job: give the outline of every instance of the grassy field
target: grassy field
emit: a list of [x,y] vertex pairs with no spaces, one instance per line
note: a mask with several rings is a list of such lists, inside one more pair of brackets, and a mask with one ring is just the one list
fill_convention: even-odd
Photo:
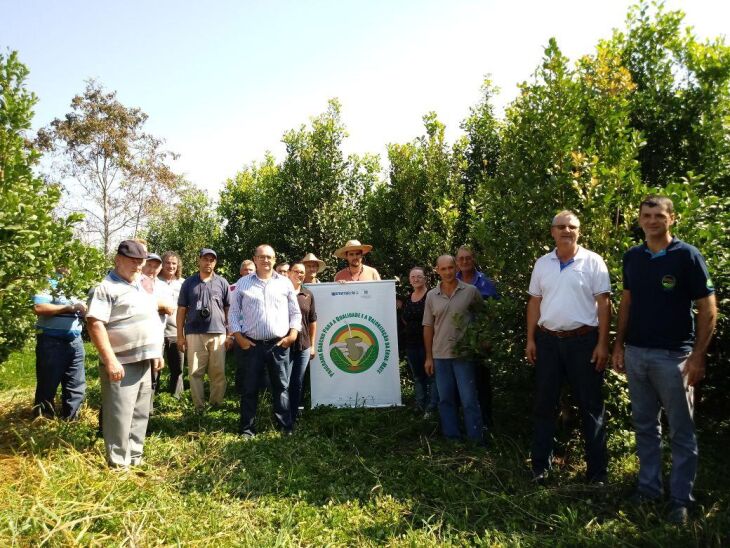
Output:
[[[425,421],[409,408],[307,411],[294,437],[283,438],[274,430],[267,398],[262,397],[259,428],[263,433],[248,442],[236,435],[237,405],[231,390],[224,407],[197,415],[187,398],[177,401],[163,394],[158,398],[145,449],[145,464],[129,473],[112,472],[104,466],[102,441],[96,436],[99,388],[95,354],[88,352],[88,398],[80,421],[72,423],[32,418],[30,411],[34,384],[34,360],[31,348],[0,366],[0,546],[49,545],[149,546],[154,545],[257,546],[480,545],[535,546],[552,545],[719,546],[730,538],[730,479],[725,462],[730,433],[729,424],[700,420],[700,473],[697,489],[698,503],[686,528],[665,524],[663,507],[632,508],[622,500],[632,488],[636,467],[631,434],[612,423],[610,484],[600,489],[583,484],[578,434],[563,431],[563,457],[557,472],[545,488],[532,485],[528,471],[530,385],[515,377],[497,376],[497,429],[487,450],[445,442],[439,438],[437,420]],[[411,403],[411,385],[402,381],[406,404]]]

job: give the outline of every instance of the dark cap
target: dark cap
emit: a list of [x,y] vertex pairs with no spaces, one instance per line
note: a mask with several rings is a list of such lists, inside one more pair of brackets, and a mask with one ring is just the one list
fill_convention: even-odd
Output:
[[160,262],[161,264],[162,260],[159,255],[158,255],[154,253],[148,253],[146,258],[148,261],[151,260],[155,260]]
[[117,254],[125,256],[130,258],[141,259],[146,259],[148,255],[147,251],[143,245],[136,241],[132,240],[125,240],[120,243],[117,250]]
[[214,256],[217,260],[217,255],[215,251],[211,249],[207,248],[204,248],[200,250],[199,256],[202,257],[209,254]]

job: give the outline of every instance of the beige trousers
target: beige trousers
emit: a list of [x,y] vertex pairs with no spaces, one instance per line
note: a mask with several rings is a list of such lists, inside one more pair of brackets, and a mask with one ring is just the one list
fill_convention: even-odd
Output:
[[188,369],[191,395],[193,403],[196,408],[201,408],[204,404],[205,397],[203,379],[207,371],[210,387],[210,403],[214,405],[222,403],[224,398],[226,386],[225,367],[225,334],[190,334],[186,336]]

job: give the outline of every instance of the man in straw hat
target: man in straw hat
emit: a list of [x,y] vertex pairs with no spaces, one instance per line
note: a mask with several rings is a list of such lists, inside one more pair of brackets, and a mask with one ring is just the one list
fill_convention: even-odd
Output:
[[305,277],[303,283],[320,283],[316,276],[320,273],[325,270],[326,266],[325,262],[317,258],[314,254],[310,252],[305,255],[300,261],[305,267]]
[[334,255],[338,258],[346,260],[349,265],[335,274],[334,281],[339,282],[378,281],[381,279],[377,270],[364,264],[363,263],[363,256],[372,250],[372,245],[364,245],[356,240],[349,240],[344,246],[335,251]]

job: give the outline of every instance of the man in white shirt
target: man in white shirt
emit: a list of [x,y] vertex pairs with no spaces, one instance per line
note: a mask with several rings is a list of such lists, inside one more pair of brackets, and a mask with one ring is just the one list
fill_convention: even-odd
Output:
[[608,343],[611,311],[609,297],[611,288],[608,270],[601,256],[578,245],[580,223],[576,215],[569,211],[562,211],[553,218],[551,232],[556,244],[554,250],[538,259],[533,270],[529,288],[530,296],[527,309],[527,334],[526,359],[536,367],[536,391],[534,409],[534,432],[531,452],[533,477],[538,482],[543,483],[551,464],[556,415],[563,381],[568,380],[580,411],[587,463],[587,482],[601,484],[606,481],[607,465],[605,410],[602,393],[603,378],[608,359]]

